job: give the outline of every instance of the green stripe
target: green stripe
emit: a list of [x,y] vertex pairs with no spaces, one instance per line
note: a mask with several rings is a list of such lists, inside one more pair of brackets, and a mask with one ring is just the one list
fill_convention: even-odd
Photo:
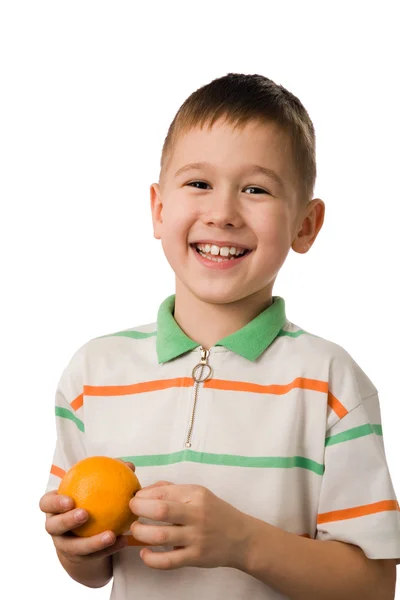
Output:
[[171,454],[149,455],[119,457],[123,460],[132,462],[138,467],[144,467],[161,466],[183,462],[193,462],[205,464],[227,466],[254,468],[289,468],[300,467],[314,472],[322,476],[324,472],[324,465],[307,458],[299,456],[287,457],[254,457],[224,454],[216,454],[186,450],[182,450]]
[[61,407],[56,406],[55,409],[55,414],[59,417],[68,419],[74,422],[81,431],[84,432],[84,423],[78,418],[69,410]]
[[294,332],[288,331],[281,329],[278,334],[278,337],[285,336],[295,338],[300,336],[301,335],[309,333],[301,329],[297,331]]
[[95,339],[99,339],[107,337],[118,336],[131,338],[136,339],[145,339],[156,336],[157,335],[157,331],[149,332],[143,332],[132,330],[130,331],[122,331],[113,333],[98,337],[98,338]]
[[382,426],[378,424],[368,424],[356,427],[326,438],[325,442],[325,446],[328,446],[347,441],[368,435],[375,433],[377,435],[382,435]]

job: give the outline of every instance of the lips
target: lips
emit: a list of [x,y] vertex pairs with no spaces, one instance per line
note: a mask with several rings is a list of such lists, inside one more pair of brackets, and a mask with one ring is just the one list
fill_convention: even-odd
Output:
[[211,252],[205,253],[198,249],[196,245],[191,244],[190,246],[196,259],[204,266],[210,269],[224,270],[233,268],[240,264],[242,261],[247,259],[247,257],[251,252],[251,250],[246,250],[237,255],[222,256],[213,254]]

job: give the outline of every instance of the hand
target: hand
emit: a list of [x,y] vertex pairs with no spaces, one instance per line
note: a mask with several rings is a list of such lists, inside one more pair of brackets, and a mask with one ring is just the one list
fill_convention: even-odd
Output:
[[[127,545],[126,535],[117,537],[113,531],[109,530],[93,536],[85,537],[79,537],[73,534],[73,530],[84,523],[89,517],[87,511],[80,509],[73,510],[74,502],[71,497],[59,494],[55,489],[43,495],[39,503],[40,510],[46,514],[45,529],[52,536],[53,542],[58,552],[66,557],[69,561],[77,563],[95,559],[99,559],[119,551]],[[128,465],[135,472],[135,467],[132,463],[121,461]]]
[[140,517],[168,523],[172,525],[158,525],[144,524],[137,521],[131,525],[132,535],[140,541],[153,545],[174,546],[173,551],[154,552],[147,548],[141,550],[140,555],[144,563],[150,567],[167,570],[186,566],[209,567],[231,567],[243,570],[246,555],[255,526],[255,519],[241,512],[228,503],[219,498],[206,488],[198,485],[177,485],[167,482],[159,482],[154,486],[142,488],[129,503],[132,512]]

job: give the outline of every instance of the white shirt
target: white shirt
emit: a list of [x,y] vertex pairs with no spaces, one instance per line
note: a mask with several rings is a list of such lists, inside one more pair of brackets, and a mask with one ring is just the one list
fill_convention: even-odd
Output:
[[[206,381],[194,384],[192,369],[200,362],[201,348],[184,334],[173,318],[174,299],[171,295],[160,307],[157,322],[91,340],[76,352],[61,377],[56,394],[57,445],[46,491],[57,489],[64,472],[84,456],[105,455],[133,461],[142,488],[162,478],[177,484],[200,484],[245,513],[296,534],[322,540],[337,540],[359,546],[370,559],[396,558],[400,564],[400,511],[385,457],[378,393],[371,381],[342,347],[310,334],[286,320],[283,298],[275,297],[272,305],[238,332],[222,340],[208,351],[207,363],[213,371]],[[112,600],[136,600],[143,597],[153,600],[219,600],[223,597],[240,600],[282,600],[286,597],[242,571],[228,568],[205,569],[189,567],[168,571],[149,569],[139,557],[140,547],[131,545],[113,556]]]

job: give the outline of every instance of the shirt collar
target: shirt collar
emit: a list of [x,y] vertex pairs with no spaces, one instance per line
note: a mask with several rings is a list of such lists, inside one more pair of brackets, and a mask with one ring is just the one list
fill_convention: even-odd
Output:
[[[250,322],[236,332],[218,341],[215,345],[224,347],[254,362],[274,340],[286,322],[285,307],[284,299],[277,296],[273,298],[273,303]],[[157,319],[157,329],[156,348],[159,363],[165,363],[199,346],[199,344],[191,339],[184,333],[175,320],[173,315],[175,303],[175,294],[165,299],[159,309]]]

